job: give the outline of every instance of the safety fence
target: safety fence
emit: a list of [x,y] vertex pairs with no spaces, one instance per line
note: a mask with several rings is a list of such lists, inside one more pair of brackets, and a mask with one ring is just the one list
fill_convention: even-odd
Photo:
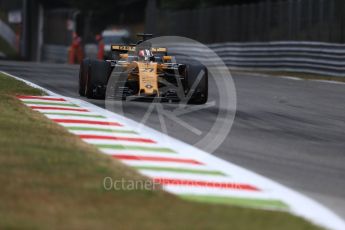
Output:
[[[285,71],[300,72],[340,77],[345,77],[345,44],[337,44],[317,42],[278,41],[273,42],[262,42],[240,43],[219,43],[207,45],[216,53],[212,54],[206,52],[203,46],[194,44],[187,44],[183,45],[179,44],[171,49],[172,53],[185,54],[191,57],[196,57],[206,61],[210,64],[217,66],[217,61],[221,59],[229,68],[275,71]],[[67,47],[54,45],[44,45],[43,57],[45,61],[56,62],[67,62]],[[220,58],[218,60],[217,54]]]
[[286,42],[282,41],[280,42],[250,43],[236,43],[214,44],[210,46],[222,59],[228,67],[255,68],[280,71],[287,71],[302,72],[333,76],[345,77],[345,44],[337,44],[314,42]]
[[211,44],[207,46],[215,52],[215,55],[206,51],[202,46],[190,44],[176,46],[173,50],[174,53],[181,54],[185,54],[191,57],[195,57],[209,65],[219,66],[217,61],[221,60],[227,66],[231,69],[235,69],[275,71],[300,72],[339,77],[345,77],[345,44],[337,44],[317,42],[281,41],[273,42],[226,43]]

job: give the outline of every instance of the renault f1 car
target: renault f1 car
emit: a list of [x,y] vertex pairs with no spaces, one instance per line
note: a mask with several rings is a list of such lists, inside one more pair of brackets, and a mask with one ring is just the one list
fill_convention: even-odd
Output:
[[112,60],[100,60],[84,59],[80,66],[79,79],[79,94],[89,98],[100,99],[104,99],[107,92],[107,97],[123,100],[130,98],[134,100],[139,99],[159,99],[159,101],[173,101],[192,104],[203,104],[207,102],[208,94],[208,72],[206,68],[199,63],[176,63],[174,56],[168,56],[167,48],[157,47],[153,47],[147,38],[153,36],[150,34],[137,34],[143,38],[134,45],[125,46],[121,45],[111,45],[112,51],[116,53],[118,57]]

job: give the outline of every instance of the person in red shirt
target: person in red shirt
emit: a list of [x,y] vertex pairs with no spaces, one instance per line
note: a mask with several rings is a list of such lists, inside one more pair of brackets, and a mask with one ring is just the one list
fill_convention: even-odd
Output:
[[97,34],[96,37],[96,41],[98,42],[98,46],[97,59],[102,60],[104,60],[104,44],[103,37],[99,34]]
[[81,62],[84,57],[83,49],[81,41],[81,37],[78,36],[77,33],[74,32],[72,36],[72,43],[69,49],[69,58],[68,62],[71,64],[81,63]]

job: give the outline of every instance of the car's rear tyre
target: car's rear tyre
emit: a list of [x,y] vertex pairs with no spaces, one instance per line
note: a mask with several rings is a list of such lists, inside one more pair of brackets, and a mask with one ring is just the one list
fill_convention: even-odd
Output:
[[79,76],[79,95],[81,96],[85,96],[86,78],[87,80],[88,71],[89,67],[90,59],[84,59],[80,65]]
[[204,104],[207,102],[208,98],[208,72],[206,67],[200,64],[193,64],[188,66],[187,81],[188,95],[192,94],[191,95],[190,99],[188,100],[188,104]]
[[90,60],[89,63],[87,71],[86,80],[85,91],[85,95],[87,98],[98,99],[104,99],[105,95],[106,87],[109,76],[111,72],[111,65],[109,62],[97,60]]

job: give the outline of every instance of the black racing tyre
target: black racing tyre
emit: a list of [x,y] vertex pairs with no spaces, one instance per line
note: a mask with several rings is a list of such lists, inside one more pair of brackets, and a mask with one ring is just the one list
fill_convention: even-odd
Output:
[[85,89],[85,95],[87,98],[98,99],[104,99],[105,97],[105,92],[108,79],[111,72],[111,65],[109,62],[98,60],[90,60],[87,72],[86,84]]
[[192,65],[188,65],[187,80],[187,82],[188,94],[192,94],[188,102],[188,104],[204,104],[207,102],[208,98],[208,72],[206,67],[200,64],[190,64]]
[[86,81],[88,73],[89,66],[90,60],[91,59],[84,59],[80,65],[79,76],[79,95],[81,96],[85,96],[85,91]]

